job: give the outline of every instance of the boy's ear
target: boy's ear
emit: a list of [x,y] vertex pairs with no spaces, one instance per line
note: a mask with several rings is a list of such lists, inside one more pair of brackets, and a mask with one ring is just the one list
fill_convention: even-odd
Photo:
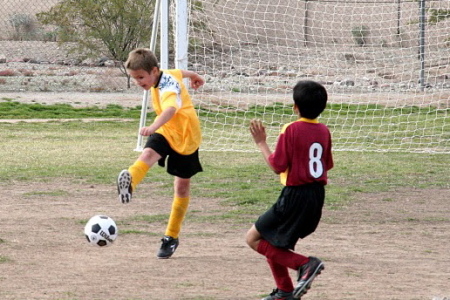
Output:
[[158,67],[155,66],[155,68],[154,66],[151,72],[153,75],[158,75],[160,71]]
[[299,110],[297,105],[295,104],[294,103],[293,110],[297,115],[299,112]]

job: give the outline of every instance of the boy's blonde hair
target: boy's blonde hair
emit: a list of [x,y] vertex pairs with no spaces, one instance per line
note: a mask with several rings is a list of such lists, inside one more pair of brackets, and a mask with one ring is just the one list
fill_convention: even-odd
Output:
[[159,68],[159,64],[158,60],[151,50],[144,48],[139,48],[130,52],[128,56],[127,60],[124,65],[126,69],[135,70],[144,70],[150,73],[155,67]]

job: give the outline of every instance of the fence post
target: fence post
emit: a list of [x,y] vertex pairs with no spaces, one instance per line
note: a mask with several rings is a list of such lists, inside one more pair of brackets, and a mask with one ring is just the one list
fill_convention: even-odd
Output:
[[419,49],[420,71],[420,76],[419,80],[420,86],[421,91],[424,91],[425,87],[425,81],[424,77],[425,71],[425,34],[426,12],[426,3],[425,5],[426,0],[420,0],[419,3],[420,11],[420,15],[419,19],[420,27]]
[[303,32],[304,36],[304,46],[307,47],[308,45],[308,0],[305,0],[305,4],[304,7],[305,11],[304,16],[304,28]]
[[397,36],[400,37],[401,31],[400,29],[401,25],[401,0],[397,0]]

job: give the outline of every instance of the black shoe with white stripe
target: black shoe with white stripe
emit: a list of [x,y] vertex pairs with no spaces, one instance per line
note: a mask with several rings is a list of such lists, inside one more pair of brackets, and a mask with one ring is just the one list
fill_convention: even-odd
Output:
[[292,292],[286,292],[277,288],[275,289],[274,289],[270,295],[260,300],[299,300],[299,298],[295,299],[292,294]]
[[179,242],[178,238],[174,239],[174,238],[169,236],[165,236],[161,239],[162,243],[161,247],[159,250],[157,254],[157,258],[162,259],[167,259],[171,257],[177,248],[179,244]]

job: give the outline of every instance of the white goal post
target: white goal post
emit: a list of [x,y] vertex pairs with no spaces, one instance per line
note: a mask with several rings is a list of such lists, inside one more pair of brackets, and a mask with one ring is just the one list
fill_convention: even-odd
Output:
[[298,0],[281,1],[259,0],[237,0],[171,1],[165,0],[167,16],[175,21],[175,66],[196,71],[206,78],[206,85],[199,90],[191,93],[202,123],[203,139],[202,150],[219,151],[255,151],[255,147],[249,142],[248,123],[254,117],[262,118],[267,127],[269,142],[274,143],[282,125],[297,118],[292,112],[292,88],[299,79],[316,80],[326,86],[329,96],[329,105],[320,120],[328,125],[332,132],[335,150],[356,151],[393,151],[439,153],[450,153],[450,21],[450,1],[428,0]]

